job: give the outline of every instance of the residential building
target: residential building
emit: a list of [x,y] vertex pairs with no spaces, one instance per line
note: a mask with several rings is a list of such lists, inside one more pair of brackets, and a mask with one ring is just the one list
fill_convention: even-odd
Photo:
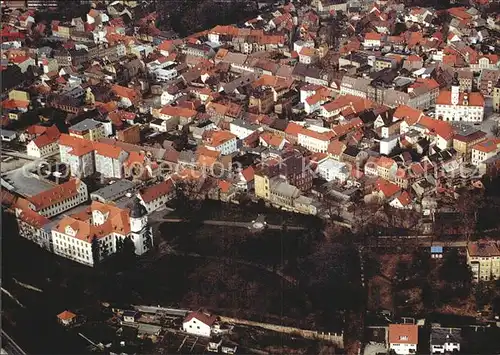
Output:
[[459,328],[432,327],[430,337],[430,350],[431,354],[440,354],[460,352],[460,347],[462,340],[461,333],[461,329]]
[[64,163],[69,166],[70,170],[72,176],[80,177],[88,177],[95,173],[94,154],[94,147],[91,141],[71,136],[67,134],[61,134],[58,142],[59,146],[60,159],[62,163]]
[[319,60],[319,56],[317,50],[314,48],[308,47],[304,47],[300,50],[299,55],[299,62],[305,64],[312,64]]
[[326,153],[329,145],[331,141],[335,136],[334,132],[329,129],[324,128],[315,126],[311,126],[308,128],[304,128],[299,131],[297,137],[297,144],[306,148],[312,152],[317,152]]
[[473,60],[470,64],[470,68],[475,72],[479,72],[486,69],[498,70],[500,65],[500,56],[493,54],[485,54],[487,55],[478,56],[477,59]]
[[215,52],[210,46],[203,44],[188,44],[182,49],[182,53],[188,55],[205,58],[208,59],[215,57]]
[[258,130],[263,130],[257,125],[252,124],[240,119],[237,119],[230,122],[230,132],[236,136],[239,138],[237,139],[243,139],[247,137],[251,134]]
[[417,350],[418,340],[418,326],[410,324],[389,324],[389,348],[399,355],[404,355],[415,354]]
[[148,214],[159,209],[164,208],[166,203],[175,197],[175,192],[173,180],[169,178],[166,180],[157,184],[146,187],[140,190],[137,195],[141,202],[146,208]]
[[93,141],[97,141],[101,138],[105,137],[105,125],[103,122],[97,121],[93,119],[86,119],[70,127],[69,128],[69,133],[71,136],[86,139]]
[[228,155],[233,153],[237,151],[237,136],[228,131],[210,131],[209,137],[207,141],[206,147],[210,149],[216,150],[220,152],[224,155]]
[[493,98],[492,103],[494,113],[495,112],[500,112],[500,78],[494,86],[493,92],[492,94]]
[[367,97],[367,93],[368,87],[371,83],[371,79],[363,78],[358,78],[345,75],[342,77],[340,94],[343,95],[349,94],[360,97],[365,98]]
[[57,315],[57,320],[58,318],[59,323],[66,327],[67,327],[75,323],[77,318],[77,315],[69,311],[66,310]]
[[83,203],[88,200],[88,193],[86,184],[78,178],[71,178],[68,181],[32,196],[26,198],[29,208],[43,216],[49,218],[53,216],[58,215]]
[[18,225],[19,235],[39,245],[40,247],[50,251],[52,250],[51,233],[48,229],[51,222],[48,218],[34,211],[26,205],[29,203],[23,199],[18,199],[13,207]]
[[27,145],[27,155],[37,158],[41,158],[49,156],[56,154],[59,150],[59,146],[58,141],[60,133],[56,126],[52,126],[44,133],[38,136],[31,141]]
[[471,152],[472,156],[471,161],[472,164],[478,166],[482,162],[496,155],[500,150],[500,139],[496,138],[490,138],[472,146]]
[[95,171],[105,178],[120,179],[124,177],[124,163],[128,157],[129,153],[119,147],[104,143],[98,142],[94,142],[95,156]]
[[382,40],[383,38],[382,34],[381,34],[374,32],[369,32],[365,34],[364,39],[363,46],[366,48],[380,48],[382,44]]
[[458,79],[460,86],[460,92],[471,92],[473,87],[473,82],[474,80],[472,71],[467,69],[457,70],[458,75]]
[[473,280],[477,282],[480,281],[485,281],[496,280],[500,278],[500,251],[495,242],[473,242],[468,244],[467,249],[467,263],[471,268],[473,276]]
[[212,330],[218,318],[214,315],[210,315],[205,313],[199,312],[190,312],[184,319],[182,323],[182,328],[186,333],[198,336],[206,337],[210,337],[212,334]]
[[453,148],[466,159],[470,159],[471,151],[473,146],[487,139],[487,133],[476,129],[468,125],[460,124],[455,131],[455,134],[453,138]]
[[347,164],[337,161],[332,158],[328,158],[319,162],[316,170],[319,176],[329,182],[336,180],[343,183],[349,178],[350,174],[350,170]]
[[494,70],[490,69],[486,69],[482,70],[479,79],[478,86],[481,93],[485,96],[492,96],[494,88],[500,79],[500,67]]

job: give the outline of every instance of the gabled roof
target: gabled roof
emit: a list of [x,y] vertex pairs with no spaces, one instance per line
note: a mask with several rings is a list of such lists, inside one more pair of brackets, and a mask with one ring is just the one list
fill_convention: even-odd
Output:
[[173,179],[169,179],[163,182],[141,189],[139,193],[142,199],[145,203],[149,203],[159,198],[168,194],[172,193],[174,188]]
[[254,175],[255,171],[253,167],[251,166],[250,166],[245,169],[243,169],[241,173],[246,181],[249,182],[253,180],[254,180]]
[[376,182],[376,188],[380,191],[382,192],[385,197],[385,198],[389,198],[393,196],[401,190],[400,187],[382,178],[379,178]]
[[214,315],[210,315],[200,312],[190,312],[183,321],[183,323],[189,322],[190,320],[195,319],[211,327],[215,322],[218,318]]
[[89,153],[94,151],[94,147],[93,142],[86,139],[71,136],[67,134],[61,134],[59,138],[59,145],[73,148],[67,153],[77,156],[81,156]]
[[411,202],[411,198],[407,191],[403,191],[399,197],[397,197],[397,199],[402,206],[408,206]]
[[35,210],[40,210],[44,208],[65,200],[78,194],[78,188],[81,182],[78,178],[72,178],[64,183],[53,187],[38,194],[27,198],[27,200],[35,206]]
[[134,101],[138,96],[137,92],[133,89],[126,87],[118,85],[113,85],[111,89],[113,93],[120,97],[124,98],[128,98],[129,100]]
[[389,324],[389,344],[418,344],[418,326],[409,324]]
[[423,112],[419,110],[406,105],[399,105],[393,115],[394,120],[404,120],[410,125],[412,125],[416,123],[420,118],[424,116]]

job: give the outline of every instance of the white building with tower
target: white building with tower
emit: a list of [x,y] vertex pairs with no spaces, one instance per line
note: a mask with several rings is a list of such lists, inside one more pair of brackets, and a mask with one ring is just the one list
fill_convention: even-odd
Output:
[[99,261],[119,251],[121,242],[127,238],[134,244],[135,254],[140,255],[153,247],[152,229],[148,224],[147,211],[136,197],[130,209],[123,209],[114,205],[93,201],[89,209],[72,215],[65,216],[52,228],[52,245],[54,253],[61,256],[92,267],[95,263],[92,245],[95,239],[99,246]]
[[481,93],[477,92],[460,92],[460,86],[457,75],[456,73],[450,90],[442,90],[436,100],[436,117],[445,121],[482,122],[484,115],[485,100]]

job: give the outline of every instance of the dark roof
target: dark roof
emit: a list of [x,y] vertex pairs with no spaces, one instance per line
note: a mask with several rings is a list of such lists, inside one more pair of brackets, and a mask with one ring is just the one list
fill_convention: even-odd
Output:
[[147,214],[147,210],[146,209],[141,203],[138,197],[137,196],[134,200],[133,205],[130,211],[130,217],[133,218],[139,218],[144,216]]
[[366,124],[372,123],[375,121],[376,117],[376,116],[372,110],[366,110],[359,114],[359,117],[365,125]]
[[343,155],[347,155],[353,157],[357,157],[360,151],[357,147],[350,145],[348,145],[345,150],[344,149]]
[[[430,343],[432,345],[443,345],[446,343],[461,343],[462,339],[461,334],[461,329],[457,328],[443,328],[432,328],[431,332]],[[441,249],[442,251],[442,246]]]

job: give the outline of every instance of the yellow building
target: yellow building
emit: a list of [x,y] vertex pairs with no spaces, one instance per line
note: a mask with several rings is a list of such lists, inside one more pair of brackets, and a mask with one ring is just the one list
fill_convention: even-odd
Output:
[[91,119],[86,119],[74,125],[69,128],[69,132],[70,136],[76,137],[89,140],[96,141],[101,138],[105,137],[105,127],[104,123]]
[[467,264],[471,267],[473,275],[473,280],[477,282],[480,281],[487,281],[500,279],[500,251],[497,245],[492,242],[487,243],[483,242],[479,242],[475,243],[470,243],[467,248]]
[[269,193],[269,179],[267,175],[265,175],[261,170],[260,172],[256,171],[254,175],[254,188],[256,197],[268,200],[270,196]]
[[23,101],[30,101],[30,97],[29,93],[24,91],[18,90],[12,90],[9,92],[9,96],[8,96],[10,100]]
[[487,136],[487,133],[483,131],[477,130],[470,126],[466,125],[460,125],[453,139],[453,148],[466,159],[470,158],[472,147],[476,144],[486,140]]
[[493,111],[496,112],[500,112],[500,79],[495,86],[492,93],[493,97]]

